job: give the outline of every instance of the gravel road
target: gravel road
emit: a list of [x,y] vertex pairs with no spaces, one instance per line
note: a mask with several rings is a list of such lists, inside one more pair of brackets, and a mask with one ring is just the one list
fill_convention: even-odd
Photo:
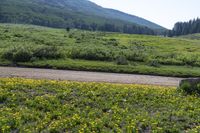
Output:
[[42,79],[48,79],[63,80],[76,81],[95,82],[104,82],[115,83],[134,84],[145,84],[152,85],[171,86],[178,86],[179,82],[181,78],[170,77],[154,76],[146,75],[126,74],[109,73],[97,72],[76,71],[66,70],[58,70],[46,69],[28,68],[8,67],[0,67],[0,77],[21,77],[25,78]]

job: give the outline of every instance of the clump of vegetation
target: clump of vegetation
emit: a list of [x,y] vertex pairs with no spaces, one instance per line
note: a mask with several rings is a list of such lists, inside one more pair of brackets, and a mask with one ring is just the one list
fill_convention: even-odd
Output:
[[106,41],[104,44],[106,45],[117,46],[119,45],[119,41],[116,39],[112,38],[107,40]]
[[71,57],[75,59],[79,59],[94,60],[105,61],[112,60],[112,56],[110,51],[108,49],[101,47],[86,47],[84,48],[73,48],[71,52]]
[[70,27],[67,27],[66,30],[68,33],[70,31]]
[[116,64],[119,65],[128,65],[128,62],[125,56],[120,56],[116,58]]
[[54,46],[42,46],[34,48],[33,47],[25,46],[17,46],[9,48],[3,53],[2,58],[3,56],[3,58],[13,62],[13,63],[22,62],[28,62],[32,60],[33,58],[44,59],[55,59],[62,58],[64,55],[60,49],[58,47]]
[[23,46],[21,47],[12,47],[5,51],[2,56],[3,58],[11,61],[15,63],[18,62],[25,62],[30,61],[33,56],[33,52],[31,48],[27,47],[23,47]]
[[196,55],[182,55],[180,58],[184,65],[192,66],[196,66],[195,65],[197,61],[198,56]]
[[58,47],[54,46],[41,46],[33,50],[33,57],[35,57],[41,59],[58,59],[64,57],[64,55],[62,51],[62,49],[61,51]]
[[130,51],[126,51],[128,52],[124,53],[126,57],[129,61],[134,61],[145,62],[147,59],[147,53],[146,55],[145,51],[142,51],[132,50]]
[[179,89],[181,90],[186,94],[190,94],[188,95],[194,94],[200,96],[200,79],[189,79],[187,80],[183,80],[180,84]]
[[153,60],[149,60],[148,62],[149,66],[156,67],[160,67],[160,65],[158,61],[159,60],[154,59]]

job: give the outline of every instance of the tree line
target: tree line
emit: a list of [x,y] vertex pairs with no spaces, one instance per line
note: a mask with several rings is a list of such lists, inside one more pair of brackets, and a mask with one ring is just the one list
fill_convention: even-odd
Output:
[[118,25],[113,23],[106,23],[98,24],[94,23],[88,24],[83,22],[79,23],[74,22],[71,28],[75,28],[80,29],[94,31],[103,31],[114,32],[118,32],[132,34],[141,34],[154,35],[156,34],[156,30],[155,32],[154,30],[147,27],[140,26],[132,24],[122,24]]
[[173,29],[166,32],[165,35],[170,37],[174,36],[187,35],[187,34],[200,33],[200,19],[198,18],[196,19],[194,19],[187,22],[178,22],[174,25]]

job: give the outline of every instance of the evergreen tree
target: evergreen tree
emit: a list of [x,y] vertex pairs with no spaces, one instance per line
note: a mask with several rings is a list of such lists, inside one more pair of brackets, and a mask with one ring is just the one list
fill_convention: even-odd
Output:
[[183,35],[191,34],[196,33],[200,33],[200,19],[198,18],[196,19],[191,20],[188,22],[177,22],[174,26],[173,30],[169,31],[167,32],[169,33],[167,33],[169,37]]

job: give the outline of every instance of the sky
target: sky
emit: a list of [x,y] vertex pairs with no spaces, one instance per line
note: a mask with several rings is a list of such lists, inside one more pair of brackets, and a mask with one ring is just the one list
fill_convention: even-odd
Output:
[[175,23],[181,21],[188,21],[191,19],[195,18],[200,17],[200,0],[89,0],[103,7],[116,9],[124,12],[144,18],[148,20],[156,23],[166,28],[171,29],[172,29]]

